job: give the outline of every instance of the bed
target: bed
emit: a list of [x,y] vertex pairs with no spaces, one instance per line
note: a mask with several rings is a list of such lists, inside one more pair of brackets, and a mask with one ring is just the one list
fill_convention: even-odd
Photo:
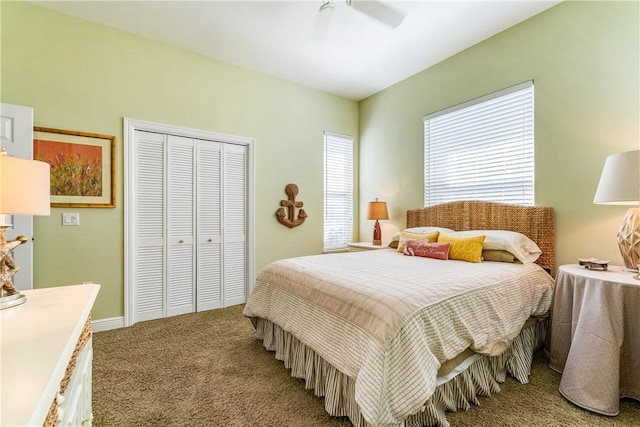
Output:
[[[244,309],[244,315],[250,318],[263,345],[291,370],[291,375],[305,380],[305,387],[324,398],[326,412],[335,416],[347,416],[356,427],[448,425],[446,411],[466,410],[472,404],[478,404],[477,397],[496,393],[508,373],[524,384],[528,381],[533,353],[544,341],[547,328],[546,320],[553,296],[554,246],[553,209],[548,207],[527,207],[479,201],[461,201],[407,211],[407,230],[425,226],[425,234],[430,234],[433,226],[442,231],[441,243],[426,244],[413,234],[405,234],[400,252],[394,249],[299,257],[276,261],[262,270]],[[478,239],[479,231],[483,232],[481,244],[486,250],[490,236],[504,232],[531,240],[539,249],[533,262],[473,262],[468,260],[410,256],[410,247],[435,247],[446,243],[449,255],[472,239]]]

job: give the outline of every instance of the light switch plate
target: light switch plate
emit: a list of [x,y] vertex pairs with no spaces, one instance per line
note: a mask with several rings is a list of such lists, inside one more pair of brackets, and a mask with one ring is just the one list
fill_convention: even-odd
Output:
[[62,216],[62,225],[65,226],[79,226],[80,224],[79,213],[63,213]]

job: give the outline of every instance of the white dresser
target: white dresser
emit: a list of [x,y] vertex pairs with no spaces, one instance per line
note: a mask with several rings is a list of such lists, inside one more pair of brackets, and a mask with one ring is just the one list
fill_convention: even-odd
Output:
[[0,369],[1,391],[0,426],[91,425],[92,418],[91,405],[91,374],[92,352],[90,313],[100,287],[96,284],[77,285],[22,291],[28,300],[22,305],[0,311],[0,330],[1,340]]

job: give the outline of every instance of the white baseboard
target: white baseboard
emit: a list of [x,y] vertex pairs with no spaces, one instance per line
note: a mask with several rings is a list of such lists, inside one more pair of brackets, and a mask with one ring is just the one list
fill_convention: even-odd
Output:
[[123,328],[124,326],[124,317],[115,317],[111,318],[95,320],[92,320],[92,328],[93,332],[98,332],[110,330],[114,329]]

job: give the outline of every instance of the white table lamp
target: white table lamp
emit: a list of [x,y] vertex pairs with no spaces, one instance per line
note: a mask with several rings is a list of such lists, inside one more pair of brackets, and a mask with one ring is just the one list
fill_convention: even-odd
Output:
[[12,157],[8,156],[4,150],[0,148],[0,310],[22,304],[26,301],[25,297],[17,291],[13,285],[13,275],[20,269],[15,264],[12,255],[12,251],[16,246],[26,242],[26,237],[20,236],[15,240],[6,242],[6,229],[11,226],[11,215],[50,215],[50,168],[48,164],[43,162]]
[[617,239],[620,251],[626,267],[637,272],[640,261],[640,149],[609,155],[606,160],[593,202],[597,204],[624,205],[636,206],[628,210],[618,231]]

